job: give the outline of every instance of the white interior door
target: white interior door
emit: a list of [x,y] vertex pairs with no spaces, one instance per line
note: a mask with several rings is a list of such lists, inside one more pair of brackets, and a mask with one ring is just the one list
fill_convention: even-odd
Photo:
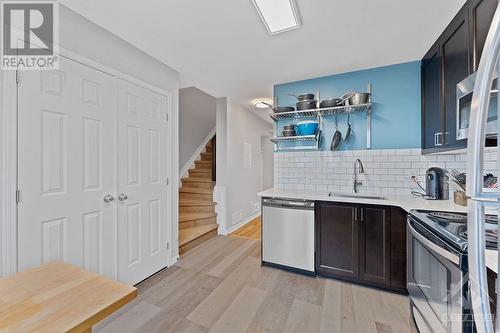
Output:
[[168,252],[167,248],[168,232],[167,227],[170,216],[170,209],[167,178],[168,173],[167,156],[169,156],[168,145],[168,122],[169,102],[166,97],[125,81],[118,79],[118,125],[117,129],[118,169],[118,194],[123,195],[118,204],[118,274],[119,280],[134,284],[142,280],[168,265]]
[[110,277],[116,277],[116,202],[104,203],[103,196],[115,193],[115,149],[116,85],[113,77],[79,63],[60,57],[60,69],[56,71],[22,71],[18,91],[19,133],[19,173],[20,203],[18,207],[18,269],[22,270],[51,260],[63,260]]

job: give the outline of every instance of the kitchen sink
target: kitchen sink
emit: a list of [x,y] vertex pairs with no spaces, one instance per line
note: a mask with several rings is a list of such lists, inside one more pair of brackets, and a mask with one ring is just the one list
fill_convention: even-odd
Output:
[[340,193],[330,192],[328,197],[348,198],[370,199],[377,200],[386,200],[386,198],[382,196],[372,195],[366,194],[346,193]]

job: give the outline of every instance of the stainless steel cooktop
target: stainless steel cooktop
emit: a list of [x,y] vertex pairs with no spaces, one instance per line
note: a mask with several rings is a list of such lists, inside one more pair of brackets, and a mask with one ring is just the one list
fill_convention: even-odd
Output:
[[[452,245],[465,252],[467,251],[467,214],[446,212],[413,210],[409,213],[423,223],[427,228]],[[486,215],[486,248],[497,248],[497,228],[498,218],[494,215]]]

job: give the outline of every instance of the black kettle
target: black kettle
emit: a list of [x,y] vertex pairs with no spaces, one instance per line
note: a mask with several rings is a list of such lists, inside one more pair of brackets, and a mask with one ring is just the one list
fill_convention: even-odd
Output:
[[449,199],[449,188],[448,177],[445,170],[441,168],[437,167],[431,167],[426,172],[426,198],[434,200],[445,200]]

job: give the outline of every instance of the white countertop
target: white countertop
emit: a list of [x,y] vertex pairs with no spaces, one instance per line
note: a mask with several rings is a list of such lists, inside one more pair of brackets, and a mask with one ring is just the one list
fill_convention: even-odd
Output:
[[[316,201],[325,201],[349,203],[366,204],[380,205],[400,207],[407,212],[418,209],[421,210],[428,210],[467,213],[467,207],[455,204],[452,200],[428,200],[410,195],[382,195],[385,199],[354,198],[340,197],[329,197],[329,192],[323,191],[293,190],[271,188],[258,193],[258,196],[263,197],[297,199]],[[498,274],[498,252],[493,250],[486,250],[486,266]],[[364,195],[365,193],[359,194]]]
[[[333,197],[328,196],[328,192],[300,190],[295,190],[277,189],[271,188],[258,193],[259,197],[289,198],[287,199],[301,199],[315,201],[325,201],[351,203],[366,204],[393,206],[399,207],[408,212],[415,209],[466,213],[467,207],[461,206],[456,204],[451,200],[425,200],[425,199],[410,195],[400,195],[396,196],[392,195],[375,194],[376,196],[384,196],[385,200],[364,198],[355,198],[341,197],[337,196]],[[358,195],[370,195],[367,193],[361,193]]]

